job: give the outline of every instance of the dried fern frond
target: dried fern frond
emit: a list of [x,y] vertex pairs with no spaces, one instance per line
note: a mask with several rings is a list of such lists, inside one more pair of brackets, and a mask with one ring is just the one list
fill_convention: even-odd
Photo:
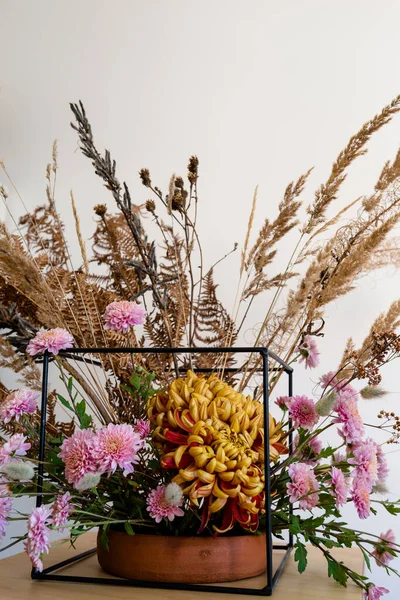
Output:
[[[110,215],[103,213],[97,222],[95,231],[93,237],[93,243],[92,248],[94,259],[98,265],[105,265],[107,276],[111,281],[114,289],[122,299],[128,299],[136,295],[140,290],[147,275],[145,269],[140,268],[142,264],[138,250],[125,219],[122,214]],[[137,267],[129,266],[128,262],[133,263],[137,263]]]
[[[234,345],[237,338],[236,328],[234,322],[218,298],[216,292],[217,286],[214,282],[212,270],[206,275],[200,300],[196,310],[195,318],[196,320],[196,345],[199,343],[208,347],[225,347]],[[227,366],[233,366],[235,359],[234,355],[227,354],[223,355],[216,353],[208,353],[195,355],[194,362],[198,368],[216,368],[222,365]]]
[[[21,303],[29,306],[33,312],[35,321],[44,323],[48,328],[62,326],[56,297],[53,289],[49,287],[45,278],[39,270],[37,265],[33,258],[26,253],[20,238],[9,234],[4,225],[0,223],[0,278],[9,291],[13,290],[15,296],[24,298],[26,303]],[[10,302],[3,292],[2,302]]]
[[[63,231],[64,226],[57,217],[53,201],[51,203],[37,207],[32,213],[26,214],[20,218],[19,225],[24,234],[27,245],[33,255],[41,254],[42,260],[42,270],[48,270],[53,266],[57,266],[66,265],[68,258],[64,242]],[[46,258],[46,263],[43,262]]]

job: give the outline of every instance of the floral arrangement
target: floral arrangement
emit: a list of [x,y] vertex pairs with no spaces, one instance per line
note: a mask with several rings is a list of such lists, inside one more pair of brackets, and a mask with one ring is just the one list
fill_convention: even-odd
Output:
[[[359,348],[349,339],[338,367],[320,377],[313,396],[276,396],[283,370],[277,363],[270,367],[268,392],[281,416],[264,415],[259,353],[249,352],[240,364],[235,353],[221,353],[217,349],[234,347],[251,316],[255,298],[263,293],[269,302],[261,323],[255,330],[254,347],[265,346],[297,368],[319,369],[318,338],[323,335],[327,306],[349,292],[364,273],[397,263],[397,240],[390,235],[400,219],[400,154],[384,165],[372,194],[355,200],[328,218],[351,163],[365,152],[368,139],[400,111],[400,96],[362,127],[337,158],[327,181],[317,190],[301,224],[302,196],[310,171],[287,186],[276,217],[267,217],[251,246],[257,199],[256,189],[240,259],[236,301],[228,312],[217,296],[214,272],[220,262],[231,260],[238,244],[206,270],[197,226],[199,161],[194,155],[189,159],[187,179],[173,175],[166,194],[153,184],[148,168],[140,171],[141,182],[152,197],[139,206],[133,204],[127,183],[120,184],[109,150],[103,156],[95,146],[91,127],[82,104],[71,105],[81,148],[108,189],[119,212],[111,214],[106,205],[95,205],[96,224],[90,256],[82,235],[75,200],[70,194],[82,264],[74,268],[65,231],[56,204],[57,149],[47,169],[47,202],[19,219],[14,234],[0,224],[0,366],[18,374],[15,390],[0,384],[0,538],[6,535],[8,521],[27,520],[27,532],[10,544],[22,541],[35,569],[43,569],[42,558],[50,550],[49,532],[68,530],[69,543],[96,526],[106,547],[108,530],[180,536],[258,535],[265,530],[265,462],[269,463],[273,534],[279,538],[289,531],[295,538],[295,557],[300,573],[307,567],[307,542],[320,549],[327,561],[329,575],[345,586],[352,579],[370,600],[379,600],[387,591],[335,559],[335,547],[359,547],[369,568],[372,559],[389,573],[395,572],[389,563],[400,551],[392,529],[377,536],[348,526],[342,519],[342,507],[351,502],[363,522],[382,506],[393,515],[400,513],[400,503],[387,500],[386,482],[388,471],[384,450],[370,435],[362,417],[361,402],[382,397],[380,368],[400,354],[399,322],[400,300],[395,300],[386,313],[378,316]],[[46,351],[61,383],[48,391],[44,475],[38,478],[41,374],[38,365]],[[400,417],[381,409],[373,426],[387,433],[387,443],[399,443]],[[279,243],[298,228],[298,241],[284,271],[272,272]],[[25,516],[14,510],[13,498],[39,496],[44,501]],[[205,346],[214,350],[207,353],[175,354],[169,348]],[[109,353],[88,353],[80,360],[69,349],[110,347]],[[143,224],[147,214],[160,237],[151,241]],[[142,353],[116,353],[115,348],[142,348]],[[264,419],[270,432],[268,453],[264,447]],[[145,352],[150,346],[167,349],[164,353]],[[6,203],[8,190],[1,184],[0,195]],[[3,162],[2,170],[16,189]],[[295,433],[293,447],[289,453],[291,433]]]

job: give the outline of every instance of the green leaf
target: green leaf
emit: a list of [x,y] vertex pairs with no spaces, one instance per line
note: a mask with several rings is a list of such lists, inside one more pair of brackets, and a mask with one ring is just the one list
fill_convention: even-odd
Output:
[[384,507],[390,514],[395,516],[396,515],[400,513],[400,507],[399,507],[394,504],[390,503],[382,502],[382,504]]
[[368,554],[363,548],[359,546],[359,547],[361,550],[364,557],[365,562],[367,567],[370,572],[371,570],[371,566],[370,559]]
[[298,564],[298,569],[299,573],[303,573],[305,571],[307,564],[307,550],[305,545],[298,540],[297,541],[295,545],[296,549],[294,556],[294,560],[299,563]]
[[73,384],[73,379],[71,376],[68,380],[67,389],[68,387],[69,392],[72,392]]
[[84,399],[83,399],[78,403],[76,405],[76,409],[77,415],[81,418],[84,414],[85,416],[86,408],[86,403]]
[[355,540],[357,536],[356,534],[349,530],[348,531],[344,531],[337,535],[337,539],[339,543],[343,546],[350,548],[351,548],[353,543]]
[[330,446],[328,446],[320,451],[319,453],[319,457],[322,458],[328,458],[332,456],[334,454],[335,450],[335,449]]
[[294,535],[296,535],[302,532],[300,525],[299,518],[295,515],[293,515],[291,524],[289,526],[289,532],[293,534]]
[[73,412],[74,410],[72,406],[64,397],[59,394],[57,394],[57,397],[61,404],[65,407]]
[[89,415],[85,414],[80,417],[80,424],[82,429],[86,429],[90,427],[92,424],[92,417]]
[[132,536],[136,534],[135,533],[130,523],[128,521],[124,523],[124,527],[126,532],[130,535]]
[[136,392],[135,391],[133,388],[124,384],[122,384],[119,386],[130,394],[133,395],[135,395]]
[[129,381],[136,390],[139,390],[141,386],[141,380],[139,376],[137,374],[133,373],[131,376]]
[[325,518],[326,517],[321,516],[319,517],[312,517],[305,519],[301,521],[301,525],[303,529],[310,529],[310,528],[314,530],[318,528],[322,525],[324,524]]
[[341,586],[347,587],[348,576],[344,567],[342,563],[339,563],[327,557],[328,565],[328,576],[330,577],[332,576]]
[[107,526],[104,526],[102,529],[100,537],[100,540],[103,546],[106,550],[109,550],[108,538],[107,533]]

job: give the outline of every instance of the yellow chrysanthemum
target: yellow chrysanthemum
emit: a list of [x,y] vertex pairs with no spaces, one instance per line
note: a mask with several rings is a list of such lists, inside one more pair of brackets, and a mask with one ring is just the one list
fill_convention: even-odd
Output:
[[[236,521],[250,529],[255,529],[258,522],[258,515],[264,504],[264,426],[263,405],[249,396],[245,396],[213,375],[206,379],[188,370],[186,378],[176,379],[167,390],[157,394],[149,400],[148,415],[154,424],[153,439],[161,444],[161,463],[164,468],[179,470],[173,481],[181,485],[193,504],[199,507],[199,499],[205,498],[202,508],[202,528],[208,522],[210,515],[224,509],[224,516],[221,530],[230,529]],[[276,461],[281,453],[287,452],[287,447],[281,443],[282,435],[281,426],[269,415],[270,460]]]

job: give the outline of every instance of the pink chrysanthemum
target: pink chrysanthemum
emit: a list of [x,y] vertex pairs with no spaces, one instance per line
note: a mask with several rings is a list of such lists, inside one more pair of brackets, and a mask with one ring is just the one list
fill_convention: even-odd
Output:
[[179,504],[169,502],[166,496],[166,492],[167,486],[161,485],[149,493],[147,500],[147,509],[151,517],[155,519],[156,523],[160,523],[165,517],[172,521],[177,516],[183,516],[184,512],[180,507],[183,501],[183,498]]
[[284,410],[287,410],[288,406],[289,401],[290,403],[290,398],[287,396],[281,396],[276,398],[275,404],[279,407]]
[[5,464],[11,460],[9,456],[5,451],[3,446],[0,446],[0,466],[1,466]]
[[369,485],[362,479],[355,478],[353,482],[353,487],[351,495],[352,500],[356,508],[358,515],[360,519],[365,519],[369,517],[370,513],[370,495],[371,489]]
[[46,521],[49,517],[51,511],[51,507],[43,505],[38,508],[33,509],[28,519],[28,537],[24,544],[25,550],[31,560],[34,567],[39,571],[43,571],[43,564],[41,558],[44,553],[48,553],[49,547],[49,529],[47,526]]
[[313,436],[308,442],[308,446],[313,450],[315,454],[319,454],[321,452],[322,448],[322,441],[317,437],[319,436]]
[[364,591],[364,600],[380,600],[382,596],[390,592],[389,591],[389,590],[383,587],[377,586],[376,586],[372,584],[368,587],[368,591]]
[[98,470],[97,463],[94,453],[94,441],[95,435],[91,429],[77,430],[72,436],[64,440],[59,455],[65,465],[65,475],[68,482],[75,485],[88,473],[94,473]]
[[127,473],[133,472],[133,466],[138,460],[137,453],[143,446],[143,441],[139,433],[135,432],[132,426],[127,424],[116,425],[111,423],[98,432],[94,441],[95,456],[98,463],[98,470],[102,472],[106,472],[110,475],[119,467]]
[[32,356],[44,353],[46,350],[50,353],[56,355],[62,350],[70,348],[73,346],[73,337],[66,329],[60,328],[55,328],[45,331],[39,331],[34,338],[31,339],[27,347],[27,352]]
[[142,440],[146,439],[148,436],[150,432],[150,421],[147,419],[139,419],[136,423],[133,428],[134,432],[139,434]]
[[376,544],[373,552],[372,553],[378,566],[383,566],[388,564],[394,557],[391,553],[387,551],[389,549],[396,550],[397,546],[395,544],[396,539],[393,530],[389,529],[386,533],[381,533],[380,536],[381,541]]
[[319,362],[319,357],[320,353],[318,349],[316,341],[312,335],[306,335],[303,339],[302,343],[295,350],[300,353],[299,363],[305,362],[305,368],[314,368],[318,366]]
[[[314,465],[318,464],[319,460],[318,456],[322,449],[322,442],[317,436],[309,439],[306,444],[302,445],[300,456],[301,462],[303,462],[310,465]],[[293,441],[293,449],[297,451],[299,441],[299,437],[297,434]]]
[[361,442],[364,434],[364,427],[362,419],[358,409],[357,392],[350,386],[346,386],[340,393],[336,403],[335,410],[338,415],[334,422],[339,423],[343,425],[341,432],[345,440],[348,444]]
[[330,481],[332,488],[330,491],[331,495],[335,497],[336,501],[336,507],[338,508],[344,505],[347,501],[347,497],[350,485],[350,481],[348,477],[346,477],[342,471],[336,467],[332,467],[331,472],[331,481]]
[[381,446],[377,445],[376,449],[377,465],[378,483],[383,484],[387,478],[389,471],[387,460]]
[[143,324],[146,316],[146,312],[142,305],[137,304],[136,302],[122,301],[114,301],[106,307],[104,315],[105,325],[105,329],[109,329],[124,333],[128,332],[131,327],[138,324]]
[[29,389],[21,389],[8,395],[0,408],[0,417],[6,424],[14,418],[17,422],[22,414],[32,414],[36,410],[40,393]]
[[323,389],[324,388],[330,387],[334,388],[338,384],[338,380],[334,371],[330,371],[320,377],[320,383]]
[[346,463],[347,461],[347,457],[343,454],[342,453],[337,451],[338,452],[335,452],[332,458],[332,463],[336,463],[337,464],[345,461]]
[[314,401],[305,396],[295,396],[290,398],[288,403],[289,415],[292,420],[295,427],[301,427],[305,429],[310,430],[316,425],[319,419],[319,416],[316,411]]
[[67,493],[58,496],[52,505],[51,522],[53,526],[58,527],[63,527],[67,523],[69,516],[73,510],[73,506],[74,505],[70,504],[71,496],[69,492],[65,492]]
[[12,436],[0,449],[0,465],[10,462],[14,458],[20,456],[25,456],[31,445],[29,442],[25,442],[26,438],[23,434],[17,433]]
[[7,490],[3,488],[2,490],[0,487],[0,539],[5,536],[8,523],[7,517],[8,517],[11,511],[12,507],[12,501],[11,497],[7,494]]
[[299,501],[299,507],[303,509],[311,509],[318,505],[318,496],[319,484],[316,478],[312,467],[304,463],[297,462],[289,466],[288,472],[292,482],[287,483],[287,490],[289,494],[289,501],[292,503]]
[[363,479],[371,491],[373,485],[377,482],[378,476],[377,445],[370,437],[363,442],[357,445],[352,448],[353,458],[348,459],[348,463],[355,465],[353,473],[356,478]]

